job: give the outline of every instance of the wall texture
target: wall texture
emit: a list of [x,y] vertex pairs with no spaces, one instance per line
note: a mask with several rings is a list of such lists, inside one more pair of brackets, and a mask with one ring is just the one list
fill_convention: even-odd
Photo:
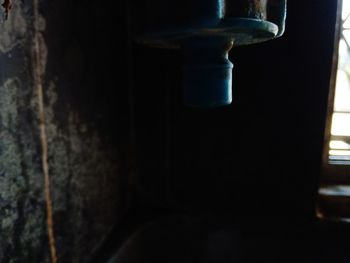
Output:
[[[129,144],[128,93],[125,83],[126,70],[121,69],[115,75],[115,69],[109,65],[113,61],[115,67],[125,66],[125,58],[109,48],[113,47],[123,54],[123,44],[112,39],[110,32],[112,25],[118,24],[122,28],[123,17],[118,15],[122,7],[115,9],[113,15],[108,4],[97,8],[92,1],[42,1],[14,0],[12,9],[6,22],[3,13],[0,19],[0,262],[49,262],[49,252],[46,220],[45,187],[43,168],[43,158],[48,161],[57,254],[60,262],[86,262],[98,247],[122,214],[126,198],[123,189],[129,173],[127,158]],[[46,139],[42,137],[40,109],[40,102],[44,105],[44,123]],[[43,143],[48,146],[47,156],[43,155]]]

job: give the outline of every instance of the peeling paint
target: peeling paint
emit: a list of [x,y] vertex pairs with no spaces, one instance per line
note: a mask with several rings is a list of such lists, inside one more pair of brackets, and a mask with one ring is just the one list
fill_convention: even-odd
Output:
[[[69,258],[71,262],[83,262],[88,259],[92,250],[103,238],[115,221],[115,212],[110,207],[112,199],[114,204],[119,203],[119,194],[115,188],[118,182],[119,169],[117,152],[104,146],[97,131],[91,125],[80,118],[79,113],[73,111],[66,105],[66,119],[56,119],[56,105],[64,103],[57,94],[58,86],[51,80],[45,94],[47,101],[45,108],[49,151],[49,164],[51,177],[54,215],[58,230],[57,239],[59,256],[65,259]],[[0,216],[0,262],[11,258],[16,262],[16,258],[28,262],[39,262],[28,260],[37,258],[39,249],[46,246],[45,214],[43,192],[43,180],[38,149],[39,140],[36,121],[31,122],[26,119],[26,115],[33,116],[33,120],[37,120],[35,108],[36,95],[28,96],[22,90],[26,87],[19,78],[9,78],[0,88]],[[21,248],[21,255],[15,253]],[[100,224],[95,222],[105,222]]]
[[[106,236],[119,217],[120,194],[118,190],[120,178],[120,153],[116,146],[109,145],[92,117],[80,112],[79,104],[73,98],[67,99],[70,89],[74,89],[71,78],[78,79],[86,78],[84,69],[91,66],[88,60],[83,58],[88,57],[74,37],[61,36],[64,32],[49,43],[47,33],[50,29],[49,18],[39,14],[37,24],[40,59],[33,63],[33,30],[31,5],[24,1],[13,1],[14,6],[7,21],[0,21],[0,262],[20,262],[33,263],[50,262],[49,248],[47,240],[44,189],[44,178],[43,174],[38,109],[38,91],[35,87],[35,80],[32,69],[39,70],[37,74],[42,77],[43,97],[48,149],[48,158],[57,248],[59,262],[86,262],[94,249]],[[62,56],[62,62],[52,59],[57,50],[51,47],[57,39]],[[58,70],[54,71],[51,66],[55,63],[62,63]],[[61,1],[55,1],[56,5],[61,5]],[[67,49],[69,54],[64,55]]]
[[17,46],[24,43],[28,29],[27,21],[29,20],[26,17],[22,6],[22,2],[18,1],[13,2],[13,7],[11,11],[11,14],[6,21],[0,21],[0,52],[5,53],[9,52]]
[[[39,172],[38,168],[35,164],[35,144],[33,140],[34,135],[31,132],[30,124],[23,126],[22,115],[27,110],[23,107],[26,103],[26,97],[21,97],[23,85],[19,78],[11,78],[6,80],[0,88],[0,209],[1,213],[0,218],[1,225],[0,248],[0,262],[6,262],[6,258],[15,260],[18,249],[24,246],[22,258],[25,258],[25,254],[32,255],[37,248],[36,244],[42,246],[42,229],[43,210],[41,193],[41,185],[42,181],[37,176]],[[27,220],[23,221],[24,212]],[[36,183],[30,183],[33,179]]]
[[[73,262],[81,262],[82,258],[88,259],[88,256],[94,246],[103,239],[103,233],[107,233],[114,220],[113,212],[104,211],[104,203],[111,199],[118,203],[118,194],[115,190],[115,185],[118,179],[118,156],[113,152],[109,152],[102,146],[101,141],[97,132],[88,128],[89,125],[81,120],[78,114],[67,108],[67,127],[59,126],[55,116],[55,106],[58,97],[55,91],[56,87],[52,81],[45,95],[49,98],[46,108],[47,129],[49,149],[50,170],[52,181],[52,189],[54,212],[54,216],[58,214],[60,217],[55,217],[55,221],[64,229],[67,236],[58,236],[59,252],[64,254],[71,253],[73,258]],[[97,222],[103,218],[104,221],[110,222],[110,224],[95,224],[91,222]],[[89,239],[90,249],[81,247],[81,244],[85,243]],[[61,243],[65,240],[70,240],[70,246],[63,247]],[[63,222],[58,219],[69,215],[69,219]],[[93,203],[99,203],[99,205],[86,206]],[[98,180],[98,189],[96,186],[96,180]],[[89,231],[83,231],[88,227]],[[73,228],[76,231],[68,231]],[[89,219],[86,218],[87,214]]]

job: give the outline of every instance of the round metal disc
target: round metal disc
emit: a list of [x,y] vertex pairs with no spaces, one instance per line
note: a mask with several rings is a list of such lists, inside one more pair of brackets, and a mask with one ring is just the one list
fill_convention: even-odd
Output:
[[273,23],[267,21],[247,18],[231,18],[227,19],[223,19],[218,25],[211,27],[200,27],[178,28],[160,32],[154,32],[138,37],[137,41],[144,44],[164,48],[177,48],[181,46],[181,44],[189,38],[198,37],[222,36],[232,40],[235,46],[252,44],[266,41],[274,38],[278,31],[278,26]]

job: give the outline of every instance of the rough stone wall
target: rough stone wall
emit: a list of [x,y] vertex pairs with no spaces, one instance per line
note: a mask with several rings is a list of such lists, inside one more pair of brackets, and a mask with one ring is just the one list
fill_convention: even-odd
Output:
[[[58,258],[58,262],[87,262],[120,217],[124,201],[120,184],[128,174],[125,164],[128,145],[128,122],[125,111],[127,103],[121,106],[111,105],[114,96],[123,95],[112,89],[118,89],[118,82],[110,89],[103,89],[111,80],[105,77],[111,72],[105,72],[107,67],[99,65],[101,58],[95,54],[90,54],[97,39],[84,43],[90,32],[78,18],[85,19],[90,12],[86,27],[94,24],[96,28],[104,23],[99,19],[108,12],[101,9],[100,15],[91,16],[94,2],[90,1],[44,1],[39,1],[40,41],[40,53],[42,73],[43,98],[48,151],[48,159],[55,235]],[[38,112],[38,95],[33,76],[33,42],[34,22],[33,2],[26,0],[13,0],[13,7],[6,22],[3,15],[0,19],[0,262],[49,262],[50,258],[48,244],[41,146]],[[99,32],[99,41],[107,41],[110,37],[108,32]],[[96,87],[101,93],[95,98],[94,87],[98,82],[103,87]],[[118,97],[113,102],[118,105]]]

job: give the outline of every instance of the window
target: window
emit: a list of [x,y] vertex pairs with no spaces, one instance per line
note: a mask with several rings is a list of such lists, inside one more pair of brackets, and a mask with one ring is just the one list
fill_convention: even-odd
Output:
[[338,16],[337,31],[335,41],[335,47],[333,71],[330,90],[328,117],[326,128],[326,133],[321,180],[321,185],[318,192],[317,215],[320,218],[350,222],[350,0],[338,0]]
[[341,20],[339,29],[340,33],[338,44],[338,62],[336,74],[333,110],[331,120],[331,127],[329,145],[328,158],[329,164],[350,165],[350,1],[346,0],[342,4]]

